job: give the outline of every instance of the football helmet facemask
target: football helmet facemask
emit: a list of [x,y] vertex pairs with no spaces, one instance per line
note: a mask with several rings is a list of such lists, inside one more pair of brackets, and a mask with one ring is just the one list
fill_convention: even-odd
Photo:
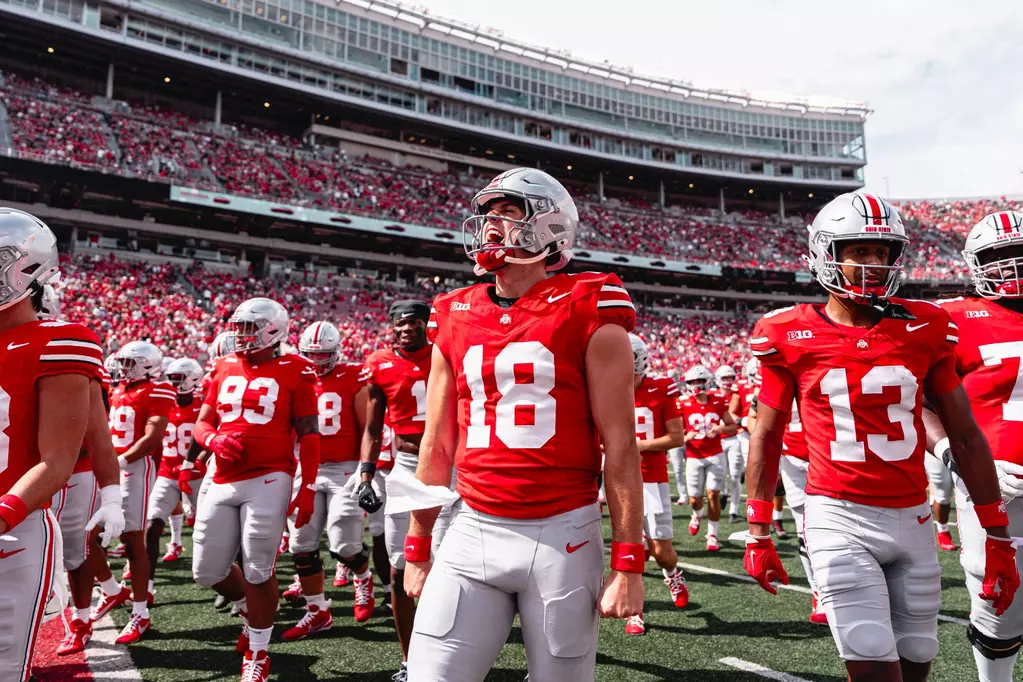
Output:
[[[1023,213],[1012,211],[991,213],[972,228],[968,234],[963,254],[977,294],[986,299],[1013,298],[1023,298]],[[1005,255],[1003,251],[1010,251],[1011,255]]]
[[185,395],[192,394],[198,389],[203,378],[203,369],[198,362],[190,358],[179,358],[171,361],[165,370],[167,379],[175,388],[178,395]]
[[229,319],[229,324],[235,340],[235,352],[239,354],[249,354],[273,347],[285,340],[289,330],[289,319],[285,307],[270,298],[257,297],[241,303]]
[[35,293],[58,273],[59,260],[55,236],[45,223],[30,214],[10,208],[0,208],[0,311],[7,308]]
[[645,375],[649,367],[649,355],[647,346],[643,340],[637,335],[630,333],[629,338],[631,343],[634,360],[634,374],[641,375]]
[[155,345],[142,341],[135,341],[127,344],[117,351],[116,357],[119,368],[120,380],[126,383],[131,383],[148,379],[158,377],[162,371],[163,354]]
[[687,392],[694,395],[704,393],[707,391],[714,376],[707,368],[701,365],[697,365],[689,369],[685,374],[683,379]]
[[341,338],[338,329],[329,322],[321,321],[309,325],[303,332],[299,341],[299,353],[315,365],[320,376],[324,376],[333,370],[340,360],[340,346]]
[[717,368],[714,373],[716,383],[719,387],[727,389],[731,387],[735,382],[737,378],[735,370],[730,365],[722,365]]

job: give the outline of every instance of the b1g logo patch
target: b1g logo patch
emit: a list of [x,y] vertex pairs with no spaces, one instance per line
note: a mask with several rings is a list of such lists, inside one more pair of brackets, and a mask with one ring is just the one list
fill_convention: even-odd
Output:
[[804,340],[813,338],[813,334],[812,330],[798,330],[787,332],[787,337],[789,341],[798,340]]
[[990,317],[989,311],[983,310],[966,310],[966,316],[968,319],[973,318],[986,318]]

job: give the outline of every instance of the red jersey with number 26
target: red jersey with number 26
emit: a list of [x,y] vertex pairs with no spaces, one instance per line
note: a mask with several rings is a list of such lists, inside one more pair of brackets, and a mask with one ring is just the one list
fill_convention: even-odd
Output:
[[242,444],[244,451],[239,460],[229,462],[217,455],[214,482],[219,484],[249,479],[276,472],[294,475],[296,468],[294,422],[298,419],[317,415],[316,370],[309,361],[299,355],[287,354],[257,365],[240,355],[230,355],[219,359],[213,371],[210,388],[204,403],[215,409],[219,417],[218,433],[230,434]]
[[355,396],[364,385],[361,379],[362,366],[356,363],[340,363],[330,372],[317,381],[317,394],[319,421],[319,431],[321,438],[321,463],[343,462],[354,461],[360,459],[361,432],[356,418],[355,405]]
[[970,400],[974,417],[987,439],[994,458],[1023,465],[1023,315],[987,299],[971,297],[936,301],[950,316],[959,329],[959,342],[955,348],[956,367]]
[[630,331],[635,325],[635,309],[621,281],[611,273],[558,274],[538,283],[507,309],[493,302],[488,292],[493,284],[480,284],[437,296],[429,327],[435,334],[435,342],[455,373],[459,440],[455,463],[458,473],[457,491],[472,509],[504,518],[546,518],[596,502],[601,458],[596,427],[591,414],[585,369],[585,353],[592,334],[604,324],[617,324]]
[[[652,440],[665,436],[667,432],[666,423],[680,417],[676,403],[679,391],[674,381],[667,378],[656,378],[647,376],[635,390],[635,415],[637,439],[645,441]],[[666,451],[641,452],[641,470],[643,482],[668,483]]]
[[83,374],[91,380],[101,381],[103,357],[98,338],[95,333],[80,325],[48,320],[18,325],[0,333],[0,451],[5,456],[0,473],[0,495],[7,494],[22,476],[41,461],[38,446],[39,401],[38,380],[48,376],[66,374]]
[[[194,430],[202,404],[202,398],[196,395],[191,403],[185,406],[178,405],[176,401],[168,416],[168,422],[163,444],[163,452],[158,471],[158,476],[177,480],[178,476],[176,470],[182,463],[192,445]],[[203,478],[207,467],[204,462],[196,460],[192,476],[193,480]]]
[[933,395],[944,395],[960,386],[953,357],[958,331],[945,311],[928,302],[892,298],[915,316],[915,320],[884,319],[869,329],[839,326],[826,317],[822,306],[804,304],[771,312],[759,320],[750,341],[753,354],[760,360],[762,380],[758,401],[774,409],[789,413],[796,394],[810,462],[806,492],[873,506],[903,508],[926,502],[928,483],[924,467],[925,432],[921,415],[924,389]]
[[362,377],[364,382],[375,385],[385,394],[387,401],[387,421],[393,432],[399,435],[410,435],[421,434],[425,431],[426,411],[426,388],[431,365],[432,345],[428,344],[422,349],[409,353],[393,348],[382,349],[374,352],[367,359]]
[[[117,455],[122,455],[145,435],[146,425],[151,418],[168,416],[175,404],[176,394],[172,385],[168,382],[147,380],[120,385],[113,393],[110,398],[109,424],[112,441]],[[157,457],[155,453],[147,456]]]
[[685,396],[680,403],[680,410],[686,431],[695,433],[695,437],[687,442],[685,454],[686,458],[703,459],[723,453],[720,435],[711,436],[710,433],[714,426],[723,424],[723,416],[728,410],[728,400],[711,392],[706,403],[702,403],[693,396]]

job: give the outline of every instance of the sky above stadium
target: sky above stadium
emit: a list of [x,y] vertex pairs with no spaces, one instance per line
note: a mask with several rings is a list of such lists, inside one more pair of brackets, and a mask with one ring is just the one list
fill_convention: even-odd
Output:
[[1023,195],[1023,42],[1018,37],[1023,26],[1023,3],[1013,0],[958,1],[948,0],[860,0],[854,4],[813,0],[637,0],[601,3],[590,0],[519,0],[503,3],[474,0],[412,0],[437,15],[503,31],[506,37],[571,51],[576,57],[634,67],[636,74],[667,76],[705,86],[866,101],[874,111],[867,123],[867,189],[897,198]]

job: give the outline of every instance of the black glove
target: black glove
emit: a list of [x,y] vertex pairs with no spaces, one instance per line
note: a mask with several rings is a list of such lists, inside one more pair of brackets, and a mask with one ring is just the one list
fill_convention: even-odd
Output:
[[371,514],[379,510],[383,504],[377,495],[370,482],[364,481],[359,484],[357,489],[358,495],[358,506],[367,512]]

